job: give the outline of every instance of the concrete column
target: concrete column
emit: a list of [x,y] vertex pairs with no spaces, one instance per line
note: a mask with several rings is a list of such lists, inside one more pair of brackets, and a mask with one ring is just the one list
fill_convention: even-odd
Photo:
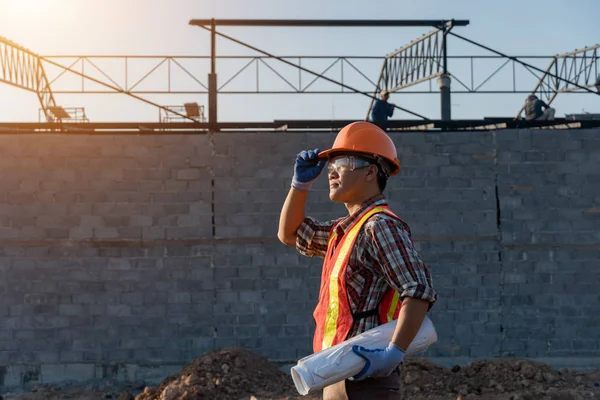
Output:
[[451,83],[450,74],[443,74],[437,81],[440,89],[441,95],[441,119],[445,121],[447,120],[451,120],[451,88],[450,90]]
[[209,73],[208,76],[208,121],[211,126],[210,129],[215,130],[216,125],[217,121],[217,73]]

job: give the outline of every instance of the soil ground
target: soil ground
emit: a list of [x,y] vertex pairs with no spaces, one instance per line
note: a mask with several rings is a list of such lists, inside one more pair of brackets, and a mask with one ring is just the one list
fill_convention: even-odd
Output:
[[[303,397],[298,394],[289,375],[281,371],[276,364],[257,354],[239,347],[230,347],[211,352],[197,358],[176,373],[166,378],[157,386],[147,386],[142,382],[123,384],[108,381],[77,387],[66,385],[61,386],[37,385],[28,392],[17,395],[5,394],[3,400],[56,400],[73,399],[86,400],[107,399],[130,400],[192,400],[201,399],[230,400],[271,400],[298,399],[313,400],[321,398],[320,392]],[[563,400],[600,399],[600,371],[586,372],[571,370],[556,370],[547,365],[519,359],[499,359],[475,362],[465,366],[455,366],[450,369],[433,364],[424,359],[414,359],[406,362],[403,368],[404,400],[466,400],[470,399],[509,400]]]

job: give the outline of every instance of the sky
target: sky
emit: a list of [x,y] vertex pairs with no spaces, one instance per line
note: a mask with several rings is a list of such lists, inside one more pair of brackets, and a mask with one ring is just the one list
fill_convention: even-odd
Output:
[[[210,56],[210,35],[203,29],[189,25],[190,19],[469,19],[469,26],[454,28],[456,33],[510,55],[553,55],[600,43],[600,0],[531,0],[527,1],[443,0],[362,0],[101,0],[0,0],[0,35],[44,56],[88,55],[145,56]],[[431,28],[313,28],[219,27],[220,31],[278,56],[383,56],[428,32]],[[267,121],[289,119],[364,119],[371,99],[357,94],[241,94],[219,94],[219,121]],[[56,94],[56,103],[65,107],[84,107],[90,121],[159,121],[159,112],[157,108],[122,94]],[[454,94],[451,101],[453,119],[516,115],[526,96],[522,94]],[[35,94],[0,82],[0,122],[38,121],[40,105]],[[413,94],[406,92],[392,94],[390,102],[433,119],[440,118],[440,94]],[[553,104],[559,118],[571,113],[590,112],[600,113],[600,96],[589,94],[560,94]],[[207,106],[207,95],[145,95],[139,95],[161,105],[179,105],[192,100]],[[123,58],[115,59],[93,59],[97,66],[121,86],[125,84]],[[128,60],[127,83],[130,87],[158,63],[158,59]],[[251,59],[230,59],[217,62],[218,84],[223,84]],[[291,82],[310,82],[314,77],[272,59],[268,64]],[[487,52],[452,36],[448,44],[449,55],[492,55]],[[252,90],[256,85],[256,72],[253,65],[226,86],[230,90]],[[253,56],[258,54],[220,37],[217,41],[217,55]],[[139,85],[138,89],[165,89],[167,80],[167,68],[164,64]],[[475,60],[474,84],[478,85],[505,60]],[[509,64],[484,86],[493,91],[513,86],[512,68]],[[281,90],[287,85],[264,66],[260,66],[259,80],[261,89]],[[209,65],[207,61],[181,60],[181,64],[206,85]],[[377,81],[382,59],[352,61],[371,81]],[[469,60],[449,60],[449,70],[468,86],[470,79]],[[173,65],[172,70],[172,87],[184,88],[197,87],[197,83]],[[363,90],[374,89],[372,85],[345,65],[345,83]],[[533,90],[537,79],[520,67],[516,67],[517,89]],[[54,89],[81,88],[81,78],[66,74],[51,83]],[[335,60],[303,60],[304,67],[320,72]],[[328,90],[337,87],[324,81],[317,81],[310,89]],[[58,76],[60,69],[44,63],[48,77],[52,80]],[[84,73],[111,83],[88,64]],[[340,80],[341,68],[339,64],[327,73],[333,79]],[[545,70],[550,60],[525,60]],[[397,110],[393,119],[412,119],[416,118]],[[68,66],[74,59],[63,58],[59,61]],[[453,89],[460,89],[459,83],[453,80]],[[427,83],[418,87],[424,90],[430,89]],[[86,82],[86,88],[94,88],[94,83]]]

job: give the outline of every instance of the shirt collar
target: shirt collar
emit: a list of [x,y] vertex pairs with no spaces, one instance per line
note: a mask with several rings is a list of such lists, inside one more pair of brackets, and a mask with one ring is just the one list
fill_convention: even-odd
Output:
[[343,235],[348,228],[350,226],[369,208],[376,206],[387,206],[388,204],[386,199],[383,194],[379,194],[368,199],[363,203],[358,211],[344,218],[340,223],[336,225],[335,230],[337,235]]

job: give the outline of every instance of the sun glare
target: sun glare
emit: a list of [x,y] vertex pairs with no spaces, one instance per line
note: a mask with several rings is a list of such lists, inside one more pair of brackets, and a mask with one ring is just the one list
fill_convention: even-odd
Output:
[[[42,13],[46,13],[54,11],[60,14],[59,6],[66,1],[62,0],[1,0],[0,3],[4,11],[5,12],[10,15],[19,14],[28,14],[32,13],[37,14]],[[46,17],[50,17],[47,13]]]
[[3,30],[21,30],[25,27],[42,32],[45,27],[63,23],[67,21],[73,13],[73,8],[78,6],[76,2],[69,0],[0,0],[0,5],[2,12],[0,16],[0,21],[2,21]]
[[1,35],[35,52],[43,52],[45,47],[57,42],[61,38],[69,38],[69,33],[77,22],[78,17],[81,13],[81,9],[86,1],[79,2],[72,0],[0,0],[0,17]]

